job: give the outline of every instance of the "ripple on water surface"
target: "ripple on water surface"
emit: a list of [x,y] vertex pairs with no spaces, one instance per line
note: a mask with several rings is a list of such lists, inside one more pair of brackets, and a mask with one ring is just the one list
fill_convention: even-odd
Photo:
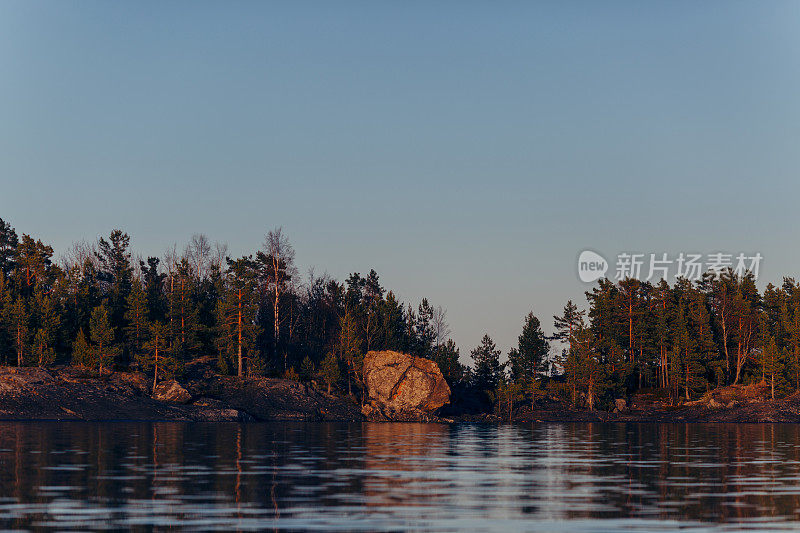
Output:
[[286,423],[276,424],[121,423],[1,423],[0,432],[0,529],[34,529],[80,530],[113,528],[237,530],[277,529],[370,531],[418,529],[436,531],[483,530],[536,531],[670,531],[787,530],[800,528],[800,426],[790,425],[552,424],[487,426],[483,425]]

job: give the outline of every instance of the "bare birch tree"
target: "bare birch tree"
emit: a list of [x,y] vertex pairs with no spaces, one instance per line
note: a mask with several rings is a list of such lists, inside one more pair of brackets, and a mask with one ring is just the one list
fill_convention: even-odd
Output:
[[212,247],[210,242],[205,234],[193,234],[185,250],[184,254],[192,267],[198,279],[203,280],[209,269],[211,260]]
[[[288,239],[282,231],[282,227],[279,227],[268,232],[265,238],[264,248],[259,254],[259,260],[266,271],[266,290],[271,295],[273,302],[273,356],[278,357],[278,346],[280,335],[281,315],[280,306],[281,298],[297,274],[294,262],[295,252]],[[287,354],[283,353],[283,370],[287,370]]]

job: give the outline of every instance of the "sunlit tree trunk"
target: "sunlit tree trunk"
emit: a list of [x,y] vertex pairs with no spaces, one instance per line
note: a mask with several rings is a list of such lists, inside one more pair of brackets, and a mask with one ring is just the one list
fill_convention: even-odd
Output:
[[238,302],[237,325],[237,333],[238,337],[237,342],[237,354],[238,368],[237,375],[242,378],[243,374],[243,362],[242,339],[242,291],[240,287],[238,291]]

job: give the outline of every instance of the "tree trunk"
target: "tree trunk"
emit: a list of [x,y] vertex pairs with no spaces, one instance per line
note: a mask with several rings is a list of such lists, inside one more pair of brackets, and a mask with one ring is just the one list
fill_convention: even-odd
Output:
[[774,391],[775,393],[774,386],[774,372],[771,376],[771,397],[773,401],[775,398],[775,396]]
[[629,332],[629,350],[630,362],[633,363],[635,362],[633,346],[632,327],[633,320],[632,313],[632,302],[633,296],[629,294],[628,310]]
[[158,374],[159,354],[157,344],[159,341],[158,337],[156,337],[155,359],[153,389],[154,391],[157,383]]
[[800,390],[800,346],[796,345],[795,344],[794,349],[795,372],[796,386],[796,390]]
[[733,384],[736,385],[739,379],[743,356],[742,331],[742,320],[741,315],[738,320],[738,337],[737,341],[736,364],[736,371],[735,378]]
[[184,282],[185,284],[184,276],[181,276],[181,341],[183,349],[185,350],[186,337],[185,330],[185,291]]
[[238,295],[238,306],[237,329],[238,336],[237,351],[237,356],[238,368],[237,373],[239,377],[243,377],[243,365],[242,342],[242,292],[239,288]]
[[685,371],[685,398],[687,401],[690,399],[689,392],[689,368],[688,355],[688,351],[687,349],[686,355],[686,359],[687,361]]
[[17,328],[17,357],[18,367],[22,366],[23,353],[22,340],[22,329],[19,325]]
[[[279,267],[280,259],[278,253],[273,253],[273,271],[275,287],[274,290],[274,327],[273,350],[274,357],[277,357],[277,349],[279,337],[279,303],[280,295],[279,272]],[[283,367],[284,373],[287,369],[287,365],[286,356],[284,354]]]
[[726,369],[728,380],[730,377],[730,361],[727,342],[728,338],[724,307],[721,311],[721,322],[723,334],[723,344],[726,362]]

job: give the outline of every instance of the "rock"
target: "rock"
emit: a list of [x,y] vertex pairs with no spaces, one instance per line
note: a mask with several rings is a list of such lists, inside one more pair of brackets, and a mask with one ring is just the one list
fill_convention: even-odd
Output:
[[210,422],[253,422],[254,418],[245,412],[230,408],[226,409],[204,409],[195,415],[195,420]]
[[623,412],[627,410],[627,402],[625,399],[621,398],[616,398],[615,401],[616,412]]
[[55,379],[51,373],[44,369],[36,367],[9,367],[3,380],[13,387],[26,388],[33,390],[38,386],[45,384],[53,383]]
[[363,373],[370,401],[369,418],[380,419],[376,413],[393,420],[425,419],[427,415],[449,402],[450,389],[436,363],[430,360],[392,351],[369,351],[364,358]]
[[202,397],[192,402],[192,405],[202,407],[208,407],[218,409],[224,409],[228,408],[225,403],[217,399],[205,397]]
[[719,402],[713,398],[711,398],[707,404],[707,407],[711,409],[717,409],[725,407],[725,405]]
[[172,380],[159,383],[155,386],[152,394],[152,398],[161,401],[185,404],[191,400],[191,394],[182,386],[177,381]]
[[363,420],[359,405],[350,398],[337,398],[312,390],[307,390],[304,385],[290,380],[271,378],[255,378],[241,379],[231,376],[221,376],[214,379],[214,385],[207,387],[207,391],[202,396],[218,398],[228,407],[247,412],[258,421],[297,420],[320,421],[359,421]]
[[372,401],[362,406],[362,413],[368,420],[375,421],[383,421],[387,420],[386,416],[385,416],[376,402]]
[[73,367],[54,366],[44,370],[33,367],[0,367],[0,418],[22,420],[48,420],[69,419],[94,420],[255,421],[299,420],[360,421],[364,419],[358,404],[348,397],[335,397],[308,390],[299,384],[271,378],[243,379],[230,376],[214,376],[206,380],[204,369],[194,364],[195,373],[177,384],[166,382],[158,386],[155,395],[151,395],[152,380],[141,374],[121,372],[100,376],[90,370]]
[[485,413],[479,414],[466,414],[456,417],[455,421],[459,422],[470,423],[498,423],[502,422],[502,418],[496,415]]

